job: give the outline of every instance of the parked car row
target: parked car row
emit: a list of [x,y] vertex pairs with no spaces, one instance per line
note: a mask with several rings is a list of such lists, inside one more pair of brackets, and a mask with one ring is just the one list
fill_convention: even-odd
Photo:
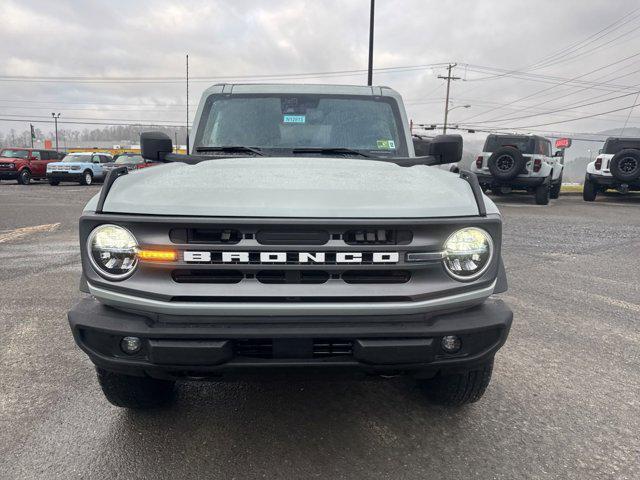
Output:
[[[560,196],[564,169],[564,150],[560,149],[553,153],[551,142],[542,136],[527,135],[489,134],[486,140],[482,152],[471,165],[470,170],[475,173],[483,191],[502,196],[516,190],[526,191],[534,195],[536,204],[547,205],[550,199],[556,199]],[[593,201],[599,192],[604,192],[610,189],[623,193],[640,190],[640,138],[625,138],[611,137],[606,140],[603,148],[595,160],[588,164],[583,191],[584,201]],[[424,155],[428,150],[429,138],[414,134],[413,138],[416,155]],[[452,171],[456,170],[459,166],[453,166]]]
[[5,148],[0,151],[0,180],[16,180],[19,184],[26,185],[30,184],[31,180],[48,180],[51,185],[58,185],[62,182],[75,182],[85,185],[103,181],[109,171],[120,166],[126,166],[129,171],[159,164],[145,160],[140,154],[130,153],[124,153],[113,156],[109,153],[103,152],[77,152],[66,154],[52,150],[21,148]]

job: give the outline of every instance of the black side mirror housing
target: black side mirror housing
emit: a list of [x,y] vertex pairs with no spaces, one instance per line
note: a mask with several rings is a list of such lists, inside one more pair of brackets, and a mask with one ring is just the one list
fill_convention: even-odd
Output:
[[171,154],[173,151],[173,146],[171,138],[163,132],[143,132],[140,136],[140,142],[141,154],[143,158],[153,161],[163,161],[167,154]]
[[435,164],[443,164],[456,163],[461,160],[463,151],[463,140],[461,135],[438,135],[429,142],[428,155],[434,157],[435,161]]
[[430,138],[425,138],[417,135],[413,135],[412,138],[415,154],[418,157],[429,156],[430,146],[432,139]]

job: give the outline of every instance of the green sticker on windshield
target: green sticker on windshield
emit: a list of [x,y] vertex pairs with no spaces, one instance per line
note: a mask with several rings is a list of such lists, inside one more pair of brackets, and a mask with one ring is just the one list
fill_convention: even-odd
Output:
[[306,116],[304,115],[284,115],[283,122],[284,123],[304,124],[306,121]]
[[380,150],[385,150],[394,149],[396,148],[395,143],[395,141],[391,140],[377,140],[377,148]]

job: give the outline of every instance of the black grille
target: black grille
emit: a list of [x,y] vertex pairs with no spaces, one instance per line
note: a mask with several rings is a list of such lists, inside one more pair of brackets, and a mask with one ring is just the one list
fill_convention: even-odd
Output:
[[249,339],[247,340],[239,340],[235,341],[235,353],[237,356],[253,358],[273,358],[273,339]]
[[353,352],[353,343],[351,340],[339,339],[314,339],[313,344],[313,358],[321,358],[339,356],[351,356]]
[[352,230],[345,232],[343,238],[346,243],[352,245],[367,245],[385,245],[408,244],[412,241],[413,236],[411,231],[405,230],[371,229],[365,229],[361,230]]
[[186,269],[182,270],[174,270],[172,273],[172,279],[178,283],[196,283],[219,284],[231,284],[238,283],[244,278],[244,274],[242,272],[233,270],[217,270],[211,269],[199,270]]
[[256,237],[257,242],[264,245],[324,245],[329,241],[330,237],[329,232],[322,230],[282,230],[262,230],[257,232]]
[[310,271],[288,270],[265,270],[257,273],[256,278],[259,282],[267,284],[322,284],[329,280],[329,273],[322,271]]
[[236,356],[248,358],[276,359],[279,358],[325,358],[349,356],[353,355],[353,341],[349,339],[303,339],[261,338],[259,339],[248,339],[236,340],[234,343],[234,352]]
[[239,243],[243,236],[240,231],[233,229],[190,228],[184,228],[182,229],[172,229],[170,232],[170,238],[173,243],[189,243],[212,244],[235,244]]
[[411,279],[411,274],[409,271],[397,270],[355,270],[342,273],[342,278],[345,283],[354,284],[393,284],[406,283]]

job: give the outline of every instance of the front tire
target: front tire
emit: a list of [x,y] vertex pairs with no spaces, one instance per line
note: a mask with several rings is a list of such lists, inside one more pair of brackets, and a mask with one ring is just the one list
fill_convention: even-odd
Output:
[[80,184],[83,185],[87,186],[92,184],[93,182],[93,176],[91,172],[87,170],[83,174]]
[[49,182],[50,185],[53,186],[58,186],[60,182],[58,181],[60,180],[54,180],[50,179]]
[[597,185],[593,182],[587,177],[585,177],[583,189],[583,197],[584,201],[593,202],[596,198],[598,189]]
[[29,185],[31,181],[31,174],[29,170],[24,169],[19,173],[18,177],[17,182],[22,185]]
[[155,379],[146,377],[138,377],[121,374],[105,370],[101,368],[96,368],[98,381],[107,400],[115,406],[132,409],[146,409],[158,407],[167,404],[173,399],[174,389],[174,382],[172,381]]
[[537,205],[548,205],[550,197],[550,184],[545,182],[535,188],[535,201]]
[[446,406],[455,407],[476,402],[483,396],[491,379],[493,364],[493,359],[478,368],[461,373],[451,374],[440,374],[433,378],[421,381],[421,386],[425,389],[427,396],[432,403]]

